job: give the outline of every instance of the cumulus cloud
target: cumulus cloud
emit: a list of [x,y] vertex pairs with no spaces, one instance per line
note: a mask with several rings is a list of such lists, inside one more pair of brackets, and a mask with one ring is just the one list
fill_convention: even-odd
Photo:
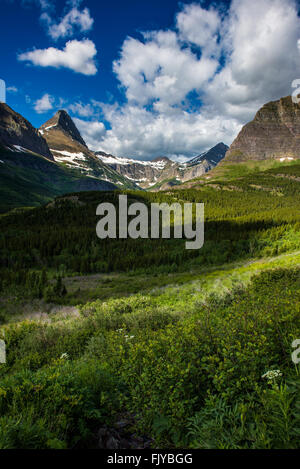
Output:
[[41,98],[36,101],[35,100],[34,107],[35,111],[40,114],[44,113],[52,109],[53,109],[54,99],[52,96],[47,93],[46,92]]
[[126,95],[129,102],[135,102],[143,105],[153,100],[162,103],[167,107],[179,104],[184,100],[189,92],[193,90],[199,90],[215,72],[218,65],[218,61],[205,57],[199,59],[189,48],[182,48],[176,33],[172,31],[158,31],[144,35],[144,42],[131,38],[126,39],[122,47],[120,59],[113,64],[114,70],[120,82],[126,90]]
[[52,47],[45,49],[35,49],[29,52],[23,53],[18,56],[18,61],[25,61],[37,66],[46,67],[63,68],[63,67],[85,75],[95,75],[97,72],[97,68],[95,58],[97,51],[94,43],[91,40],[85,39],[81,41],[73,40],[67,42],[64,49],[62,50]]
[[88,146],[92,149],[97,150],[99,149],[99,141],[101,141],[106,132],[105,126],[102,122],[94,121],[87,121],[77,118],[72,118],[75,124],[81,133]]
[[48,33],[52,39],[56,40],[60,38],[71,37],[78,31],[82,33],[90,31],[92,29],[94,21],[90,14],[89,8],[84,8],[81,12],[77,7],[73,7],[65,16],[61,18],[60,22],[56,23],[47,11],[41,14],[41,21],[47,24]]
[[240,128],[235,120],[224,121],[222,117],[205,115],[197,112],[193,113],[180,110],[176,113],[171,114],[155,113],[140,107],[132,105],[128,105],[122,108],[108,107],[103,108],[106,119],[112,124],[112,128],[105,133],[102,142],[96,141],[97,146],[109,153],[113,151],[118,155],[130,156],[137,158],[153,158],[160,155],[165,155],[173,158],[178,155],[192,156],[201,149],[223,140],[224,134],[232,140]]
[[291,92],[291,83],[299,74],[300,57],[297,48],[297,41],[300,35],[300,23],[295,2],[291,0],[233,0],[227,20],[223,24],[223,38],[222,42],[226,63],[224,68],[218,73],[207,87],[205,101],[208,105],[213,106],[220,112],[229,117],[237,117],[243,122],[250,119],[258,108],[264,103],[272,99],[277,99]]
[[207,10],[196,4],[189,4],[177,16],[177,26],[179,33],[181,39],[201,47],[204,54],[209,55],[218,56],[220,52],[220,48],[218,45],[218,40],[221,24],[221,19],[219,11],[212,7],[208,10]]
[[85,104],[81,102],[75,102],[77,103],[70,104],[68,107],[68,108],[73,114],[78,115],[82,117],[93,117],[95,113],[95,109],[93,105],[90,103]]
[[21,0],[21,5],[25,7],[35,5],[39,6],[41,11],[40,21],[46,26],[47,32],[52,39],[57,40],[61,38],[71,37],[79,33],[85,33],[91,30],[95,21],[91,16],[90,12],[88,8],[80,9],[80,6],[83,0],[67,0],[64,9],[64,13],[57,22],[56,2],[49,0]]
[[[259,107],[266,102],[291,93],[291,82],[300,75],[300,67],[298,43],[300,36],[300,21],[295,0],[233,0],[228,9],[223,11],[213,8],[206,9],[198,3],[183,6],[178,14],[173,30],[144,32],[142,39],[128,37],[123,43],[118,60],[114,61],[113,68],[127,99],[124,105],[102,105],[102,111],[110,129],[106,131],[95,126],[95,118],[89,127],[87,120],[80,124],[84,137],[93,148],[116,154],[141,158],[150,158],[163,154],[170,156],[195,155],[221,141],[230,144],[244,123],[252,119]],[[81,116],[88,118],[88,114],[83,114],[81,109]]]

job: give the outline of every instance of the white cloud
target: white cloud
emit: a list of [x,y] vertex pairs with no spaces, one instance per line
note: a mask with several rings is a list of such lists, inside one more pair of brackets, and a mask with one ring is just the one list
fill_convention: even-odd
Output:
[[12,93],[14,94],[18,92],[18,88],[14,86],[10,86],[9,87],[8,86],[6,90],[8,93]]
[[79,73],[86,75],[95,75],[97,72],[97,68],[95,58],[97,51],[94,43],[91,40],[85,39],[81,41],[75,40],[67,42],[64,49],[62,50],[52,47],[45,49],[36,49],[19,55],[18,60],[32,63],[34,65],[44,67],[67,68]]
[[44,113],[52,109],[53,109],[54,98],[47,93],[41,97],[41,98],[36,101],[35,100],[34,107],[35,111],[40,114],[43,113]]
[[106,132],[105,126],[102,122],[92,121],[87,121],[77,118],[72,118],[75,124],[81,133],[89,148],[96,150],[98,149],[98,142],[102,139]]
[[233,0],[227,20],[223,23],[223,30],[222,43],[226,59],[225,67],[216,75],[206,90],[206,103],[212,105],[226,116],[239,118],[242,122],[251,119],[254,113],[262,104],[273,99],[277,99],[291,92],[291,83],[295,77],[299,76],[300,71],[299,52],[297,48],[297,41],[300,35],[300,23],[295,2],[291,0]]
[[221,25],[221,18],[219,12],[212,7],[208,11],[197,4],[190,4],[185,6],[183,10],[177,15],[177,27],[179,31],[180,37],[183,41],[189,42],[203,48],[203,54],[217,56],[219,56],[218,37]]
[[[197,3],[187,5],[177,14],[175,30],[146,32],[141,40],[127,37],[122,46],[119,59],[114,62],[114,70],[128,101],[123,105],[102,105],[102,111],[110,128],[106,131],[97,127],[95,120],[80,125],[83,136],[93,149],[98,149],[121,156],[148,158],[163,154],[169,156],[195,155],[222,141],[230,145],[243,124],[252,119],[261,105],[269,101],[291,93],[291,82],[300,76],[300,57],[297,45],[300,37],[300,22],[295,0],[232,0],[229,10],[225,12],[211,8],[207,10]],[[77,108],[78,115],[86,111],[85,117],[89,117],[87,109]]]
[[120,59],[114,63],[114,70],[120,82],[126,89],[126,95],[129,102],[136,102],[142,105],[152,100],[158,100],[169,106],[180,104],[191,90],[200,90],[207,80],[213,76],[218,66],[218,61],[206,57],[198,58],[189,48],[182,48],[174,31],[159,31],[146,34],[144,43],[132,38],[126,39],[122,47]]
[[83,104],[82,102],[78,102],[69,105],[68,108],[73,114],[78,115],[82,117],[90,117],[94,116],[95,110],[92,104],[88,103],[89,104]]
[[55,40],[61,38],[70,37],[74,35],[78,31],[82,33],[90,31],[92,29],[94,21],[90,14],[89,8],[84,8],[81,12],[77,7],[73,7],[63,18],[62,17],[59,23],[55,23],[47,11],[41,14],[41,20],[46,23],[48,30],[48,34]]
[[191,113],[180,110],[171,114],[155,113],[137,105],[128,105],[121,108],[114,105],[103,105],[102,109],[106,120],[110,122],[112,129],[106,130],[101,122],[91,122],[74,119],[84,138],[89,147],[94,150],[100,150],[122,156],[129,156],[140,159],[153,157],[164,155],[175,159],[180,155],[192,156],[203,148],[211,147],[216,143],[223,140],[225,135],[229,144],[240,129],[239,123],[234,120],[225,121],[219,116],[205,116],[199,113]]

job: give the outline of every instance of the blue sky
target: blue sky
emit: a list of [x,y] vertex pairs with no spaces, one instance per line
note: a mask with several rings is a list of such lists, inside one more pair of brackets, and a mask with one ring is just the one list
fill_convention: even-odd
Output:
[[71,114],[91,149],[139,159],[149,159],[164,155],[180,160],[193,156],[221,141],[230,144],[244,123],[251,119],[260,106],[268,101],[291,93],[291,81],[300,77],[298,41],[300,37],[298,6],[294,0],[241,0],[206,2],[179,2],[172,0],[111,0],[107,2],[88,0],[0,0],[1,15],[0,78],[5,80],[8,88],[7,103],[27,118],[37,127],[51,117],[57,109],[64,108]]

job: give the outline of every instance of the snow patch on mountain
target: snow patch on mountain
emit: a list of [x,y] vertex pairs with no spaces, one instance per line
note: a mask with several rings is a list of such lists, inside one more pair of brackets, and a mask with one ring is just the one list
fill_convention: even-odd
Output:
[[104,163],[110,165],[129,165],[136,164],[144,166],[149,166],[155,169],[161,170],[164,169],[168,162],[168,161],[164,160],[154,161],[145,161],[132,159],[121,157],[117,157],[110,155],[107,156],[97,155],[101,160]]

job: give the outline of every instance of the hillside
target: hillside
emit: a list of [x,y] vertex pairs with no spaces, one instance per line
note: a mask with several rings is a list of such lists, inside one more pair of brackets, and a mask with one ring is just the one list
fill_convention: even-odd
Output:
[[101,448],[114,449],[155,447],[166,448],[294,448],[298,448],[299,411],[299,375],[291,358],[292,342],[299,337],[300,240],[300,162],[222,179],[203,182],[199,188],[176,190],[167,193],[127,192],[130,201],[159,202],[205,202],[205,245],[200,251],[185,251],[184,240],[99,240],[95,233],[97,203],[104,201],[117,204],[116,192],[86,192],[60,197],[47,206],[0,216],[1,286],[0,320],[7,345],[7,364],[0,368],[0,448]]
[[38,206],[50,201],[58,195],[76,191],[101,190],[107,191],[116,189],[116,186],[111,183],[98,179],[94,179],[83,176],[72,170],[59,165],[40,155],[25,150],[13,151],[8,150],[0,146],[0,212],[5,212],[15,208],[22,207]]

